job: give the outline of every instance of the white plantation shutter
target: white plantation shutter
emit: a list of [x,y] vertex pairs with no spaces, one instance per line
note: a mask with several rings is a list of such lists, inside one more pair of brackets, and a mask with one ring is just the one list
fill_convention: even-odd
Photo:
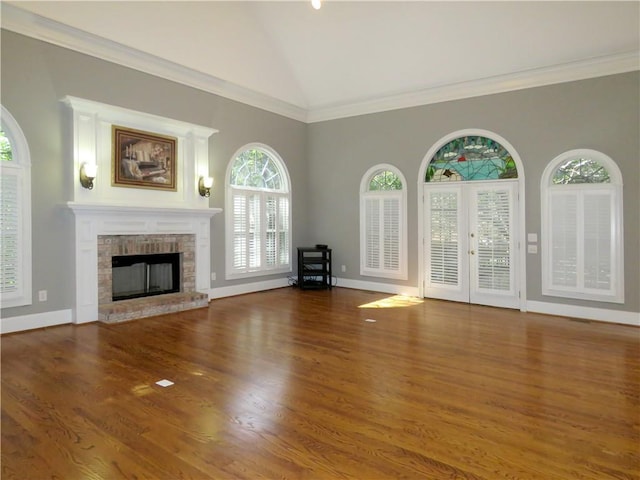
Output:
[[458,286],[460,282],[460,233],[459,228],[460,206],[460,193],[457,189],[452,191],[434,191],[428,192],[429,220],[427,227],[428,254],[427,259],[428,286]]
[[389,191],[385,192],[368,192],[363,195],[362,203],[363,229],[362,237],[363,258],[361,262],[361,274],[365,275],[392,278],[404,278],[406,274],[406,263],[404,255],[404,246],[406,233],[404,231],[403,193],[399,191]]
[[278,219],[277,231],[278,239],[277,247],[278,257],[278,265],[282,267],[290,265],[290,250],[291,252],[289,227],[290,223],[290,202],[288,196],[281,195],[277,198],[278,202],[278,211],[277,215]]
[[512,251],[511,226],[510,214],[511,202],[509,191],[496,189],[479,191],[476,194],[476,209],[475,222],[477,243],[475,243],[476,248],[477,288],[481,289],[510,291],[512,284],[511,277]]
[[278,257],[277,242],[277,200],[272,196],[267,196],[265,208],[266,220],[266,224],[265,233],[266,237],[265,246],[265,264],[269,267],[276,265]]
[[386,271],[399,271],[401,266],[400,261],[400,240],[401,218],[400,219],[401,208],[400,203],[401,199],[398,196],[394,198],[385,198],[383,201],[383,237],[384,241],[383,254],[384,260],[383,264]]
[[551,204],[553,207],[549,213],[551,229],[550,256],[550,287],[576,293],[587,292],[597,295],[602,293],[613,294],[612,272],[614,267],[613,232],[613,191],[596,191],[591,193],[582,189],[576,189],[572,192],[563,192],[563,187],[553,189],[550,193]]
[[247,194],[248,206],[248,214],[247,218],[248,224],[248,248],[249,270],[257,268],[261,266],[261,261],[262,231],[266,231],[263,224],[264,220],[261,214],[261,200],[259,194]]
[[243,270],[247,268],[248,264],[248,234],[249,228],[248,219],[247,196],[243,193],[233,193],[233,221],[232,225],[233,231],[233,260],[232,264],[234,270]]
[[611,192],[591,193],[585,191],[584,200],[585,213],[584,218],[584,288],[610,292],[612,288],[612,277],[613,257],[611,231],[612,221],[612,197]]
[[549,253],[551,261],[551,284],[555,286],[574,288],[578,286],[577,270],[578,262],[578,239],[577,218],[578,194],[566,193],[560,191],[551,193],[551,203],[556,206],[549,212],[552,229],[550,234],[551,238],[551,248]]
[[0,187],[0,251],[2,266],[0,273],[0,290],[4,300],[21,294],[22,278],[21,280],[22,262],[20,247],[22,243],[22,233],[20,201],[21,170],[15,169],[3,168]]
[[380,225],[381,221],[380,216],[380,198],[366,198],[365,203],[366,227],[365,256],[365,269],[368,271],[375,271],[380,269],[380,250],[381,246],[380,229]]
[[[619,303],[624,303],[624,275],[622,209],[622,177],[615,162],[600,152],[589,150],[574,150],[556,157],[546,168],[541,181],[542,215],[542,254],[543,280],[542,291],[544,295]],[[576,180],[571,177],[574,170],[565,166],[596,164],[606,171],[606,175],[583,176]]]
[[233,206],[234,212],[232,226],[233,224],[233,261],[232,263],[234,271],[250,271],[260,266],[261,256],[261,236],[262,224],[260,198],[259,194],[252,192],[234,192],[233,197]]

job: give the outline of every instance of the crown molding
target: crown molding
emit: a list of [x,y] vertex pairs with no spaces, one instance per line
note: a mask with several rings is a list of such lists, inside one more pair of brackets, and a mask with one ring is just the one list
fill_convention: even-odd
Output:
[[207,74],[143,52],[43,17],[21,9],[10,4],[2,3],[2,28],[49,43],[156,76],[214,94],[299,121],[306,121],[307,111],[303,108]]
[[150,74],[293,119],[307,123],[313,123],[355,116],[518,90],[640,70],[640,51],[630,52],[569,63],[470,81],[405,92],[387,96],[314,107],[307,109],[163,59],[40,16],[3,2],[2,7],[2,28],[59,46]]
[[306,121],[311,123],[418,106],[518,90],[627,72],[640,70],[640,52],[636,51],[622,54],[596,58],[543,68],[528,70],[511,74],[501,75],[488,78],[413,91],[341,105],[336,105],[312,108],[309,112]]

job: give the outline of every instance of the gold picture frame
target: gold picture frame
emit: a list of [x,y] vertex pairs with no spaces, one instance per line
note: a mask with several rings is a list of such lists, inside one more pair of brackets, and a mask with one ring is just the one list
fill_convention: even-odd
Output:
[[156,190],[177,191],[177,158],[176,154],[177,138],[113,125],[112,130],[113,157],[112,162],[112,186],[152,189]]

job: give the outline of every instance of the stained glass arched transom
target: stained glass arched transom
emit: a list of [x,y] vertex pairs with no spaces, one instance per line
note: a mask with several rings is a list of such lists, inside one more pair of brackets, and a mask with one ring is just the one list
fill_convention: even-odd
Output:
[[592,158],[579,157],[570,159],[558,166],[551,179],[552,184],[558,185],[563,184],[577,184],[600,183],[610,183],[611,181],[608,170],[600,163]]
[[425,181],[430,182],[464,181],[483,180],[512,179],[518,176],[515,162],[511,155],[501,144],[494,140],[483,136],[475,136],[471,135],[457,138],[449,142],[439,149],[431,160],[426,172]]
[[402,181],[397,174],[389,170],[383,170],[376,173],[371,179],[369,183],[368,190],[371,191],[379,191],[402,190],[403,186]]
[[230,184],[235,186],[250,187],[280,191],[288,189],[276,162],[263,150],[256,148],[250,148],[238,154],[235,160],[231,171]]

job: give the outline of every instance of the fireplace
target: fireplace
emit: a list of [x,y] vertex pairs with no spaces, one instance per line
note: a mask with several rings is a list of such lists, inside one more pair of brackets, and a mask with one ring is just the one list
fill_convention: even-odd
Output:
[[[222,209],[179,208],[84,204],[68,202],[75,216],[75,237],[76,304],[73,321],[78,324],[97,320],[112,323],[207,306],[210,277],[210,218]],[[180,254],[180,292],[117,301],[113,301],[112,279],[113,275],[112,256],[120,256],[160,254]]]
[[112,300],[116,301],[180,292],[180,253],[164,253],[160,254],[112,256]]

